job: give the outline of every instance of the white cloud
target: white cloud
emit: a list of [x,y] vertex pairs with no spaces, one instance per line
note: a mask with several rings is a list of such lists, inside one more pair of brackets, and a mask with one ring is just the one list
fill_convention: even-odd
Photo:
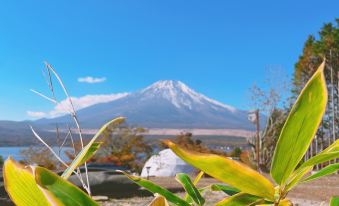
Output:
[[[76,111],[93,105],[101,103],[105,103],[119,99],[128,95],[128,93],[116,93],[118,94],[114,94],[92,95],[87,95],[80,97],[71,97],[73,105]],[[52,118],[68,114],[71,107],[70,103],[68,99],[65,99],[61,101],[50,111],[45,113],[46,112],[37,112],[27,111],[28,115],[34,118],[41,118],[43,117]]]
[[47,114],[44,112],[39,112],[31,111],[27,111],[27,115],[33,118],[42,118],[46,116]]
[[[79,110],[99,103],[104,103],[119,99],[120,98],[124,97],[129,94],[127,93],[117,93],[117,94],[97,95],[88,95],[80,97],[71,97],[75,110]],[[71,106],[68,99],[63,99],[59,104],[55,106],[53,110],[49,112],[49,117],[55,117],[64,115],[68,113],[68,112],[71,108]]]
[[88,76],[86,77],[82,77],[78,78],[78,82],[85,83],[93,84],[96,83],[101,83],[106,81],[106,78],[104,77],[100,77],[100,78]]

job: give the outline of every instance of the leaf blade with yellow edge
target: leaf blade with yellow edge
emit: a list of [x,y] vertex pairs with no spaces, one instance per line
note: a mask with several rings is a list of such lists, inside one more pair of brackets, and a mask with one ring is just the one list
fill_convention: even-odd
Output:
[[202,153],[192,152],[179,147],[179,146],[172,142],[168,140],[164,142],[175,154],[188,163],[204,172],[209,175],[219,180],[232,186],[237,188],[243,192],[254,195],[267,198],[267,199],[272,200],[274,199],[274,188],[272,183],[258,172],[246,166],[239,162],[218,155]]
[[4,182],[5,188],[9,196],[14,203],[19,206],[33,206],[31,205],[39,206],[43,206],[62,205],[53,196],[46,197],[44,193],[40,189],[36,183],[33,172],[32,168],[18,163],[10,157],[4,162],[4,168],[3,172],[4,176]]
[[297,99],[290,112],[279,137],[273,157],[271,169],[271,175],[277,184],[284,185],[303,157],[316,133],[326,108],[327,102],[327,90],[326,81],[324,75],[325,61],[324,61],[308,82]]
[[76,186],[69,182],[65,180],[56,174],[42,167],[35,167],[34,172],[36,181],[43,191],[51,194],[55,197],[61,202],[62,202],[63,206],[84,206],[82,205],[91,206],[100,206],[95,201],[84,192]]
[[104,133],[111,126],[118,125],[124,121],[124,118],[120,117],[119,117],[112,120],[101,127],[101,128],[91,140],[78,154],[69,166],[63,173],[61,176],[65,179],[68,179],[71,175],[75,169],[92,157],[99,148],[100,147],[100,143],[96,142],[100,135]]

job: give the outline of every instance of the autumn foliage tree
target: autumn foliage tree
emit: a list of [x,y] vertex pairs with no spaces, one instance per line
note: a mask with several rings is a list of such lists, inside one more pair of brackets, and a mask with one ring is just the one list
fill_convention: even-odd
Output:
[[27,165],[36,165],[44,167],[51,170],[55,170],[64,168],[61,164],[55,157],[48,148],[44,147],[29,147],[26,149],[24,149],[20,151],[20,156],[24,157],[21,161]]
[[[146,160],[151,156],[152,152],[152,147],[145,142],[143,134],[147,132],[144,128],[136,128],[130,127],[125,124],[123,124],[118,127],[112,128],[102,136],[100,140],[102,142],[100,150],[88,161],[94,163],[99,163],[112,164],[118,166],[124,166],[134,172],[141,172],[143,166]],[[66,151],[66,154],[71,160],[74,159],[74,153],[71,151]],[[79,142],[75,146],[77,150],[81,148]]]
[[147,132],[144,128],[134,128],[123,125],[120,127],[116,128],[111,132],[104,135],[103,139],[103,143],[100,151],[95,157],[97,162],[108,162],[113,163],[116,165],[126,166],[135,172],[140,172],[146,160],[151,156],[152,152],[152,147],[145,142],[143,134]]
[[[191,151],[194,151],[202,153],[210,153],[223,155],[227,156],[225,155],[227,154],[221,151],[211,149],[207,146],[203,144],[203,142],[199,139],[195,139],[193,138],[193,134],[189,132],[184,132],[174,137],[174,138],[172,141],[184,148],[185,148]],[[168,148],[165,144],[161,143],[160,144],[160,148]]]
[[293,78],[293,87],[292,92],[296,98],[297,96],[305,85],[307,81],[315,72],[319,64],[325,59],[326,61],[326,66],[324,72],[325,74],[328,92],[328,102],[326,112],[315,139],[305,157],[306,159],[329,145],[337,139],[339,134],[339,83],[339,18],[333,23],[325,23],[317,35],[310,35],[305,42],[303,50],[295,66]]

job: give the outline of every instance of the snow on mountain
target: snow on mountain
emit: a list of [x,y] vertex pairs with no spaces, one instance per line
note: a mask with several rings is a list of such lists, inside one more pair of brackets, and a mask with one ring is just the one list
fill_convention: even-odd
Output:
[[141,91],[145,98],[152,98],[155,96],[161,95],[164,98],[172,102],[177,108],[187,107],[191,110],[194,103],[201,104],[211,103],[217,107],[222,107],[232,112],[236,112],[235,108],[231,106],[223,104],[215,100],[209,98],[203,95],[198,93],[180,81],[167,80],[163,80],[157,82],[146,88]]
[[[129,124],[152,128],[180,128],[229,129],[242,129],[253,130],[254,128],[247,118],[247,112],[240,110],[207,97],[195,91],[180,81],[166,80],[161,80],[143,89],[127,95],[118,99],[109,102],[97,104],[84,108],[78,111],[78,115],[81,123],[84,128],[97,128],[105,122],[118,116],[122,116],[126,117]],[[66,116],[56,118],[42,121],[45,124],[55,125],[56,122],[60,122],[65,123],[71,120]]]

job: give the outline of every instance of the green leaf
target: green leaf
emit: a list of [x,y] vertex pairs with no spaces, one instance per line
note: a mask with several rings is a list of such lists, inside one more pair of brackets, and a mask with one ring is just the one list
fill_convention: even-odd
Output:
[[87,151],[79,163],[79,165],[82,165],[94,155],[100,147],[102,143],[103,142],[95,142],[88,148],[90,149],[86,149]]
[[51,204],[43,193],[39,188],[35,180],[32,168],[28,166],[27,167],[18,163],[10,157],[4,162],[3,175],[5,188],[9,196],[14,203],[19,206],[46,206],[54,205],[61,205],[59,201],[52,197],[50,197]]
[[241,191],[236,188],[221,184],[214,184],[212,185],[211,186],[211,190],[214,191],[222,191],[228,195],[231,196],[236,194],[240,192]]
[[95,201],[90,198],[87,194],[80,189],[69,182],[63,179],[59,176],[52,172],[44,168],[40,167],[36,167],[34,171],[35,175],[35,179],[37,183],[42,189],[46,193],[50,193],[61,201],[64,206],[84,206],[82,205],[91,206],[100,206]]
[[114,119],[103,126],[101,128],[86,146],[83,148],[72,162],[70,166],[65,170],[61,176],[62,178],[67,179],[68,179],[76,168],[85,163],[88,159],[92,157],[99,148],[101,143],[96,142],[96,141],[100,136],[102,134],[107,131],[110,127],[120,125],[124,120],[125,119],[121,117],[117,117],[119,118]]
[[330,206],[338,206],[339,204],[339,196],[335,196],[331,198],[330,202]]
[[189,206],[191,205],[179,197],[172,193],[166,189],[155,184],[150,181],[147,180],[136,176],[130,175],[123,171],[118,171],[120,172],[127,176],[127,177],[133,181],[137,184],[151,192],[155,194],[155,193],[159,194],[164,197],[170,202],[174,203],[175,205],[182,206]]
[[241,163],[219,155],[202,153],[192,152],[182,148],[170,141],[163,141],[175,154],[188,163],[204,172],[209,175],[225,183],[235,187],[246,193],[251,194],[258,196],[265,197],[268,199],[273,200],[274,198],[274,188],[271,182],[259,173],[256,171]]
[[[197,184],[203,176],[204,174],[203,170],[202,172],[201,170],[196,177],[193,182],[193,185],[197,185]],[[184,197],[185,201],[186,201],[191,204],[192,202],[193,204],[193,201],[191,197],[190,198],[189,194],[186,193],[185,198]],[[200,193],[201,195],[204,190],[205,189],[199,189],[198,190]]]
[[302,164],[302,165],[297,169],[302,168],[309,166],[312,166],[328,161],[338,158],[339,158],[339,140],[336,140],[336,141],[324,150],[315,156],[311,158]]
[[326,108],[327,100],[327,89],[323,71],[325,66],[325,62],[323,62],[318,69],[305,86],[292,108],[283,128],[281,133],[274,153],[272,162],[271,175],[276,182],[281,185],[284,185],[306,152],[316,132],[321,121]]
[[183,173],[178,173],[176,176],[176,180],[180,183],[181,183],[187,193],[192,199],[193,201],[199,205],[203,205],[205,203],[205,199],[203,198],[198,190],[194,185],[188,175],[187,175]]
[[335,173],[338,169],[339,171],[339,163],[335,163],[337,164],[333,164],[329,165],[315,173],[304,179],[302,182],[307,182],[312,181],[321,177],[329,175]]
[[232,196],[226,198],[216,204],[216,206],[248,206],[260,204],[265,203],[265,202],[264,198],[244,193],[239,193]]
[[313,168],[313,166],[308,166],[303,168],[302,168],[294,172],[293,173],[289,178],[287,182],[287,185],[285,191],[289,191],[290,190],[299,183],[306,174],[310,172]]
[[336,140],[334,143],[321,152],[315,156],[311,158],[302,164],[299,168],[295,170],[289,178],[289,182],[287,187],[287,191],[291,189],[301,181],[305,174],[312,170],[315,165],[328,161],[338,158],[339,158],[339,140]]

